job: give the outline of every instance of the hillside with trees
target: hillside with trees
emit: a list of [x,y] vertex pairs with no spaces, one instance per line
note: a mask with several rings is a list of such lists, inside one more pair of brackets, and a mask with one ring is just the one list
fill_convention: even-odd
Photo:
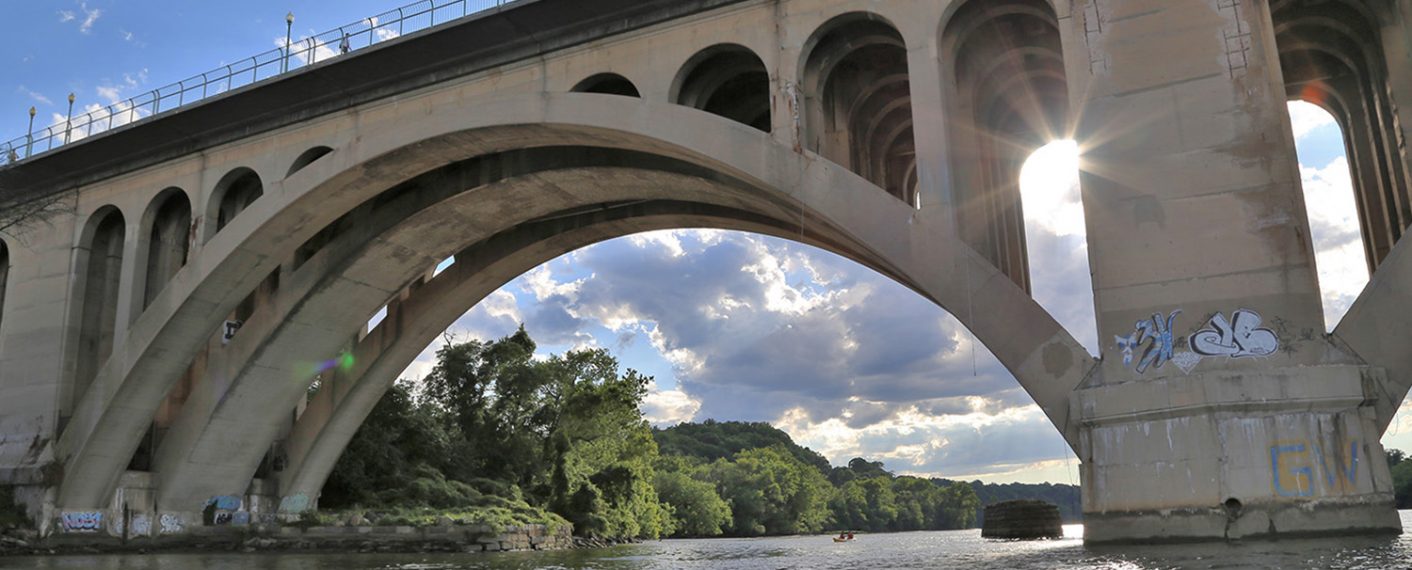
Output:
[[651,379],[632,370],[621,371],[618,361],[602,348],[535,359],[536,344],[523,329],[491,342],[449,343],[438,351],[436,368],[422,382],[399,381],[380,401],[340,458],[319,499],[319,508],[408,523],[438,519],[505,525],[572,522],[578,535],[606,538],[641,538],[786,535],[845,529],[874,532],[970,528],[988,498],[1047,497],[1078,493],[1073,486],[998,486],[895,475],[879,463],[855,457],[847,466],[833,467],[821,454],[797,444],[786,433],[765,423],[706,421],[653,430],[639,410]]

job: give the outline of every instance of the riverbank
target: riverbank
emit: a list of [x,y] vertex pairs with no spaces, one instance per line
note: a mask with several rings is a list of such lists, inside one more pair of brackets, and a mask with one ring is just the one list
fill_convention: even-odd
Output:
[[609,539],[578,537],[572,536],[572,526],[521,525],[497,528],[487,525],[447,525],[422,527],[402,526],[346,526],[211,528],[198,533],[179,536],[129,537],[59,535],[41,539],[33,531],[11,530],[0,535],[0,556],[151,553],[226,552],[462,553],[561,550],[580,548],[602,548],[637,541],[626,539]]

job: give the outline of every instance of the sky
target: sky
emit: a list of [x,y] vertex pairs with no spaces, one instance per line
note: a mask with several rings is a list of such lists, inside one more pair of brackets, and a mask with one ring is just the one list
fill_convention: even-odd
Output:
[[[1053,427],[1005,369],[950,315],[891,280],[833,254],[780,239],[723,231],[662,231],[609,241],[568,254],[513,280],[460,318],[449,332],[458,339],[500,337],[524,323],[545,354],[586,347],[606,348],[628,366],[656,378],[643,410],[656,425],[703,419],[769,421],[840,465],[857,455],[880,460],[897,473],[997,481],[1078,483],[1073,456]],[[30,105],[38,110],[37,124],[63,120],[69,92],[75,93],[77,112],[94,105],[107,105],[282,44],[287,11],[296,14],[295,39],[353,22],[397,6],[384,0],[200,2],[155,0],[141,2],[37,0],[6,5],[10,48],[0,53],[0,139],[24,135]],[[1097,343],[1074,144],[1043,148],[1021,174],[1035,298],[1095,354]],[[1367,281],[1349,174],[1338,127],[1316,106],[1295,103],[1291,109],[1328,323],[1336,323]],[[1383,444],[1412,451],[1412,410],[1405,404]],[[438,340],[403,375],[417,379],[430,370]]]

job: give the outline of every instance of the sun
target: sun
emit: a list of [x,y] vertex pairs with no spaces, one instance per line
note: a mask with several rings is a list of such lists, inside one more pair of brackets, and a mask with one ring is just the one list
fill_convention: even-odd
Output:
[[1081,198],[1079,188],[1080,150],[1076,140],[1056,140],[1038,149],[1028,158],[1021,170],[1020,187],[1026,218],[1057,235],[1084,235],[1085,231]]

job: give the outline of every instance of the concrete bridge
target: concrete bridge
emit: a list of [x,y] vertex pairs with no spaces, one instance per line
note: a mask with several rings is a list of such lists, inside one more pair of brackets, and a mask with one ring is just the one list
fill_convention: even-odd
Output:
[[[0,479],[48,533],[182,534],[210,525],[251,523],[312,508],[333,464],[370,409],[410,361],[459,314],[520,273],[576,248],[647,229],[707,227],[754,231],[815,245],[860,262],[904,284],[954,314],[1013,374],[1081,458],[1087,541],[1150,540],[1400,531],[1380,437],[1412,384],[1412,253],[1398,240],[1412,221],[1412,37],[1410,0],[521,0],[111,130],[0,168],[0,196],[15,222],[0,237]],[[1084,148],[1083,196],[1102,355],[1096,360],[1030,296],[1018,178],[1024,158],[1044,143],[1074,137]],[[1326,335],[1286,101],[1305,98],[1336,115],[1346,132],[1372,281],[1335,332]],[[385,307],[388,316],[371,331],[365,323]]]

